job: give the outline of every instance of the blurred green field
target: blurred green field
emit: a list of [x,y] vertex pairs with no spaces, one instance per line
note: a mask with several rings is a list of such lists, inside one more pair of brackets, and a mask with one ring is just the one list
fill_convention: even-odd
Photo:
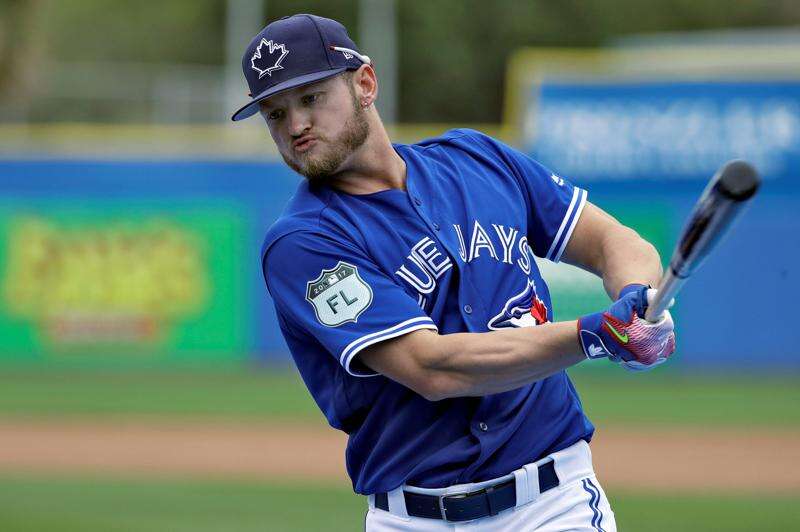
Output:
[[[353,531],[362,530],[366,506],[363,498],[355,496],[347,489],[270,485],[240,482],[63,480],[16,477],[0,479],[0,530],[8,532],[52,531],[65,532],[146,532]],[[800,516],[796,499],[770,497],[757,498],[676,496],[614,493],[611,497],[620,530],[643,532],[688,532],[713,530],[777,532],[796,531]]]
[[[0,531],[90,532],[121,531],[151,532],[340,531],[363,530],[364,499],[352,494],[348,485],[334,487],[230,480],[130,478],[17,472],[0,476]],[[192,369],[178,371],[17,369],[0,373],[0,418],[75,419],[119,420],[129,418],[220,420],[295,420],[321,424],[323,419],[295,371],[219,368],[213,371]],[[738,376],[697,377],[666,372],[637,375],[614,371],[587,371],[579,368],[571,373],[590,416],[599,426],[640,424],[703,427],[797,428],[800,424],[800,390],[796,376],[761,378]],[[621,531],[784,531],[800,529],[800,496],[716,496],[698,493],[625,492],[615,488],[610,494]]]
[[[0,375],[0,416],[70,417],[77,416],[99,419],[126,416],[295,419],[322,422],[322,417],[296,372],[288,370],[241,369],[221,368],[217,370],[154,371],[134,370],[4,370]],[[775,377],[731,376],[701,377],[662,372],[647,374],[630,374],[618,371],[599,371],[574,370],[571,374],[589,415],[598,424],[648,424],[781,426],[800,426],[800,380],[797,376]]]

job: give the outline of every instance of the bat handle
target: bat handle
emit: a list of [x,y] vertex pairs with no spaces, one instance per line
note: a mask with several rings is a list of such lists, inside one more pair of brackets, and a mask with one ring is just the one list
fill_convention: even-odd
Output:
[[648,308],[645,314],[645,319],[651,322],[657,322],[661,317],[665,310],[670,307],[670,302],[680,289],[686,280],[676,275],[672,267],[669,267],[666,272],[659,285],[655,296],[652,301],[649,301]]

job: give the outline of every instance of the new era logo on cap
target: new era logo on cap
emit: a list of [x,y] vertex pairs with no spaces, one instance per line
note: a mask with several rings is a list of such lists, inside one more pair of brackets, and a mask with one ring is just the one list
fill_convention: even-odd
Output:
[[364,64],[371,64],[370,59],[359,52],[343,25],[333,20],[309,14],[299,14],[274,21],[260,31],[249,44],[242,58],[242,69],[250,90],[251,100],[234,113],[233,120],[246,118],[258,112],[259,102],[277,93],[320,81],[345,71],[358,69]]
[[259,73],[259,80],[266,75],[271,76],[272,72],[284,68],[280,64],[289,52],[284,44],[276,44],[271,40],[267,40],[262,38],[255,50],[251,59],[251,65],[252,69]]

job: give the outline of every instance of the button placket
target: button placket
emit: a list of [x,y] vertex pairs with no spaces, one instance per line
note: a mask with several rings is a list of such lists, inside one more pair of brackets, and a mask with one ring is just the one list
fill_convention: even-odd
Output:
[[439,232],[439,236],[433,236],[434,240],[441,245],[443,250],[450,258],[454,268],[461,268],[456,259],[458,255],[453,253],[441,234],[442,225],[439,222],[431,220],[421,207],[423,203],[416,189],[411,181],[408,181],[408,196],[416,213],[429,229],[431,229],[435,232]]

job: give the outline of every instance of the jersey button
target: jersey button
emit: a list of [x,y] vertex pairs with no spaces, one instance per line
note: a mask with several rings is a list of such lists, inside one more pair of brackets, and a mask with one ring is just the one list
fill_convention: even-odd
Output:
[[423,203],[422,202],[418,197],[414,197],[414,203],[419,206]]
[[434,222],[432,225],[435,230],[438,231],[440,230],[440,225],[438,223]]
[[484,432],[488,431],[488,425],[484,422],[480,422],[478,425],[479,429]]
[[470,314],[472,313],[472,307],[468,304],[466,305],[464,305],[463,309],[465,313]]

